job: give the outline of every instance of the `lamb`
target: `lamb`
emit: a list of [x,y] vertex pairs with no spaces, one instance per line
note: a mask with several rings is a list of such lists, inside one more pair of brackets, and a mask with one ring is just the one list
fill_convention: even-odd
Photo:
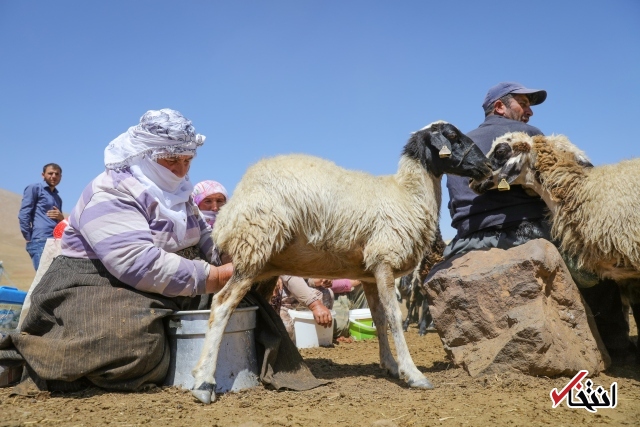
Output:
[[[531,137],[524,133],[509,133],[495,140],[488,156],[495,170],[491,177],[484,180],[473,180],[470,188],[479,193],[495,188],[507,190],[511,185],[518,184],[532,190],[541,196],[551,212],[552,237],[561,243],[559,249],[577,261],[577,267],[595,273],[600,277],[613,279],[619,284],[623,298],[632,309],[636,324],[640,326],[640,199],[636,196],[640,183],[640,158],[622,161],[616,164],[593,167],[585,154],[562,135],[542,136]],[[640,362],[640,351],[637,355]]]
[[[414,133],[405,146],[395,175],[375,177],[363,172],[345,170],[329,161],[305,155],[286,155],[262,160],[248,169],[238,185],[229,203],[219,213],[213,233],[214,240],[222,251],[232,256],[235,271],[226,285],[213,297],[210,320],[201,355],[193,371],[195,380],[192,392],[202,403],[209,403],[216,398],[214,374],[221,338],[232,311],[255,283],[273,283],[273,278],[283,274],[323,278],[347,278],[362,281],[379,339],[381,366],[393,376],[402,378],[412,387],[431,389],[433,385],[416,367],[411,358],[402,332],[401,313],[395,298],[394,278],[407,274],[417,265],[435,234],[441,201],[441,175],[447,172],[480,179],[492,173],[488,161],[474,142],[452,125],[440,120]],[[398,362],[392,356],[387,335],[387,325],[390,326],[397,352]],[[262,289],[262,294],[270,295],[271,289]]]

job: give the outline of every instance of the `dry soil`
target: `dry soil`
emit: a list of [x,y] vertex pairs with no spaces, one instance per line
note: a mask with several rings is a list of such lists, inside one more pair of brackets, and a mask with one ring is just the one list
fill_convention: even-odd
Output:
[[619,367],[593,378],[594,383],[608,390],[613,382],[618,382],[617,407],[601,408],[594,415],[583,408],[568,408],[565,403],[554,409],[549,394],[552,388],[560,389],[568,383],[568,378],[533,377],[514,372],[471,378],[464,370],[450,365],[437,334],[432,332],[421,338],[414,326],[405,334],[415,363],[436,386],[430,391],[410,389],[403,382],[387,377],[379,367],[377,339],[343,343],[334,343],[333,347],[300,350],[315,376],[331,381],[328,385],[302,392],[268,390],[261,386],[239,392],[220,395],[214,404],[204,405],[196,401],[188,391],[173,387],[158,387],[136,393],[114,393],[93,389],[73,394],[43,393],[34,398],[12,396],[10,387],[0,389],[0,426],[54,425],[63,426],[136,426],[148,424],[159,426],[372,426],[517,426],[636,425],[640,425],[640,368],[636,366]]

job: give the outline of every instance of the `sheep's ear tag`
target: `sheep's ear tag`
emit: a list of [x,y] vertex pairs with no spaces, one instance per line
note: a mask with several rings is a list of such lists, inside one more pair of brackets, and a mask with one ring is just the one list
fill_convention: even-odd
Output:
[[505,191],[510,190],[510,186],[508,182],[503,178],[500,182],[498,186],[498,190],[501,191]]
[[442,158],[447,158],[451,157],[451,150],[445,145],[443,145],[439,152],[439,157]]

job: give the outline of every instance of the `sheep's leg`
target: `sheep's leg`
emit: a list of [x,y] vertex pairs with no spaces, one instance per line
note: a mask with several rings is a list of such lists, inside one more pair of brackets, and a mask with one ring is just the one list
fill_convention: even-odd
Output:
[[403,323],[403,331],[405,331],[405,333],[408,329],[408,327],[411,322],[411,307],[409,307],[407,316]]
[[430,313],[428,303],[426,298],[423,298],[420,310],[421,312],[419,324],[419,335],[422,336],[426,335],[427,329],[431,323],[433,319]]
[[[396,348],[398,369],[400,378],[406,380],[410,387],[430,389],[434,387],[429,380],[418,370],[413,361],[409,352],[402,328],[401,312],[398,304],[394,301],[393,286],[393,276],[391,270],[387,268],[381,267],[376,270],[375,275],[377,283],[378,296],[389,324]],[[386,337],[386,327],[382,332],[376,324],[379,338],[383,333]],[[388,351],[388,342],[385,337],[385,343]]]
[[252,280],[248,278],[240,279],[234,274],[222,290],[213,297],[209,322],[209,327],[205,334],[204,345],[199,359],[192,373],[195,380],[192,394],[202,402],[208,404],[215,400],[215,373],[219,349],[226,326],[233,311],[251,288]]
[[[406,306],[407,308],[407,316],[403,323],[403,331],[407,331],[408,330],[408,326],[414,321],[416,310],[415,302],[412,296],[408,297]],[[412,291],[411,294],[413,293]]]
[[[395,378],[399,378],[399,374],[397,362],[394,358],[390,348],[387,332],[387,319],[379,297],[377,286],[375,283],[363,283],[363,287],[376,329],[379,343],[380,366],[384,369],[388,371],[391,376]],[[396,305],[398,304],[394,301]]]

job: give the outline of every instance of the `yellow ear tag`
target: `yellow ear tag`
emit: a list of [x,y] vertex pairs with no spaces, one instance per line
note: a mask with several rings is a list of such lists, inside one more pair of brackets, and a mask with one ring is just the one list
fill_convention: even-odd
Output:
[[445,145],[444,145],[439,152],[439,157],[442,158],[447,158],[451,156],[451,152],[449,148]]
[[498,190],[501,191],[506,191],[510,190],[510,186],[508,182],[503,178],[500,182],[498,186]]

